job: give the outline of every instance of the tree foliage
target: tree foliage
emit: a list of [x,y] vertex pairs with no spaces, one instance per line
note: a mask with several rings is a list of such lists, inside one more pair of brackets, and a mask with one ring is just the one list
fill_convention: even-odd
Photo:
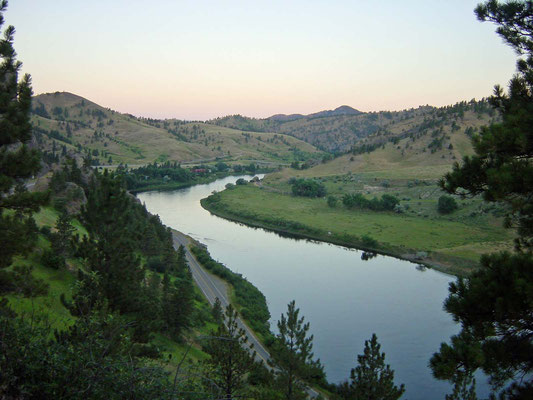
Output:
[[376,196],[370,200],[360,193],[356,193],[354,194],[345,194],[342,199],[343,204],[348,208],[369,209],[373,211],[390,211],[394,210],[396,206],[400,203],[400,200],[395,196],[387,194],[383,194],[379,200]]
[[[23,182],[37,173],[40,168],[38,151],[27,148],[27,143],[31,137],[30,113],[32,92],[30,75],[25,75],[19,82],[19,73],[22,63],[16,60],[16,53],[13,46],[15,30],[14,26],[8,26],[4,31],[4,35],[0,42],[0,195],[0,259],[0,269],[9,266],[14,255],[24,253],[30,250],[35,242],[34,225],[31,219],[31,213],[36,212],[46,199],[46,195],[41,193],[29,193]],[[0,4],[0,29],[4,26],[4,13],[7,7],[7,1],[3,0]],[[6,213],[10,209],[13,213]]]
[[320,182],[316,180],[312,179],[292,179],[290,183],[292,184],[292,190],[293,194],[297,196],[310,197],[324,197],[327,192],[325,186]]
[[5,301],[0,301],[0,395],[6,399],[27,399],[31,398],[46,399],[144,399],[163,398],[168,392],[169,386],[167,374],[161,366],[153,362],[147,362],[133,355],[132,341],[127,334],[128,324],[125,319],[118,316],[99,313],[90,313],[84,318],[77,319],[74,325],[63,331],[53,331],[45,319],[26,318],[17,316],[6,306]]
[[324,379],[323,369],[319,360],[314,360],[312,350],[313,335],[308,336],[310,324],[304,322],[304,317],[299,317],[299,310],[295,305],[294,299],[288,305],[287,314],[282,314],[278,324],[278,328],[279,332],[273,345],[273,351],[274,363],[278,370],[277,374],[280,385],[285,395],[286,399],[290,400],[305,397],[302,380],[317,380]]
[[340,393],[343,399],[360,400],[395,400],[400,398],[406,389],[402,383],[399,387],[394,384],[394,372],[387,363],[385,365],[385,354],[380,351],[381,345],[377,342],[377,337],[374,333],[370,340],[365,341],[364,353],[357,356],[358,364],[350,373],[350,383],[344,383],[340,385]]
[[223,320],[219,324],[217,330],[213,332],[205,346],[204,350],[211,356],[206,362],[209,367],[209,374],[212,380],[222,389],[225,399],[232,399],[244,386],[246,374],[250,372],[254,363],[255,351],[253,351],[253,345],[249,345],[245,331],[238,326],[238,313],[230,304],[226,309]]
[[448,192],[463,195],[476,195],[481,194],[486,201],[502,201],[510,207],[507,224],[516,226],[520,237],[518,241],[519,245],[531,246],[533,233],[533,132],[533,3],[529,1],[511,1],[504,3],[495,0],[491,0],[479,5],[476,9],[476,14],[481,21],[491,21],[498,24],[497,32],[517,53],[526,56],[517,62],[517,74],[510,80],[507,94],[498,84],[495,88],[494,95],[489,100],[491,104],[502,115],[502,122],[483,128],[479,134],[473,137],[475,155],[464,157],[462,164],[456,163],[453,168],[441,181],[441,186]]
[[518,235],[514,254],[506,252],[486,255],[481,258],[480,268],[467,278],[450,284],[450,294],[445,303],[445,308],[462,327],[461,333],[452,338],[451,345],[443,344],[430,361],[435,377],[451,381],[455,386],[452,398],[471,398],[476,382],[471,378],[479,367],[489,376],[494,391],[500,391],[501,399],[529,399],[533,397],[533,239],[533,1],[510,1],[503,3],[493,0],[489,0],[475,8],[480,21],[492,21],[498,25],[497,33],[520,55],[526,56],[518,60],[518,73],[511,79],[507,93],[498,85],[490,102],[501,114],[502,122],[485,127],[473,140],[475,155],[464,158],[461,165],[457,164],[441,181],[441,186],[448,192],[463,195],[482,195],[486,201],[502,202],[508,205],[507,226],[517,226]]

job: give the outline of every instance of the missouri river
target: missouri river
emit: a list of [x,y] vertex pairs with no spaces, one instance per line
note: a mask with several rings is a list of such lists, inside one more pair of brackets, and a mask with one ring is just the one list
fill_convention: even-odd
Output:
[[[276,333],[276,323],[293,298],[301,313],[310,324],[314,340],[314,354],[324,365],[328,380],[337,383],[349,377],[350,369],[356,366],[358,354],[362,353],[365,341],[375,332],[386,356],[386,361],[395,371],[395,381],[406,385],[405,399],[443,399],[445,393],[450,393],[450,385],[434,379],[428,366],[429,359],[443,341],[449,341],[450,336],[458,332],[459,328],[442,308],[442,304],[447,295],[448,285],[454,277],[429,269],[425,270],[412,263],[385,256],[378,256],[366,261],[360,259],[363,252],[334,245],[280,237],[274,233],[252,228],[216,217],[201,207],[200,200],[215,191],[223,190],[226,183],[237,181],[237,177],[229,177],[211,183],[169,192],[146,192],[137,195],[151,213],[158,214],[164,224],[185,233],[207,245],[211,255],[234,271],[240,273],[261,290],[266,297],[272,317],[271,328]],[[479,394],[486,394],[486,385],[478,380]]]

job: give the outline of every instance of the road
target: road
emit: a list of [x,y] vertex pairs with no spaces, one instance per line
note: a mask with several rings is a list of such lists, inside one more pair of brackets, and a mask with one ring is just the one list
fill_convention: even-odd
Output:
[[[220,278],[208,272],[201,266],[190,252],[188,246],[190,239],[181,232],[173,231],[173,236],[174,246],[176,249],[182,244],[186,250],[186,256],[193,278],[211,305],[213,304],[218,297],[224,309],[229,305],[229,297],[227,291],[227,284]],[[268,367],[268,361],[270,360],[270,356],[268,352],[259,341],[250,328],[239,318],[237,320],[238,326],[244,330],[248,339],[248,344],[253,344],[253,348],[256,352],[256,357],[258,361],[263,361]]]
[[[202,267],[191,253],[188,246],[191,243],[190,238],[180,232],[174,230],[172,231],[174,247],[178,249],[180,245],[183,245],[186,251],[186,258],[188,263],[194,280],[212,306],[218,297],[224,309],[229,305],[229,297],[227,291],[227,284],[220,278],[208,272]],[[270,368],[268,362],[271,358],[268,352],[260,342],[250,328],[238,317],[237,322],[238,326],[244,330],[248,339],[248,343],[253,345],[253,349],[256,353],[256,361],[263,361],[266,367]],[[319,397],[319,393],[310,387],[306,387],[306,391],[310,399],[314,399]]]

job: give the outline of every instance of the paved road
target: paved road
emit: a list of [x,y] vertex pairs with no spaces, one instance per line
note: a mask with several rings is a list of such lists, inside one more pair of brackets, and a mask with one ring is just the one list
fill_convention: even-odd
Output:
[[[229,297],[227,291],[227,284],[220,278],[206,271],[197,261],[188,249],[190,242],[190,238],[180,232],[173,230],[173,242],[176,249],[182,244],[186,250],[186,256],[193,278],[211,305],[213,305],[217,297],[218,297],[224,309],[229,305]],[[253,348],[256,352],[256,360],[264,362],[269,369],[268,363],[270,356],[268,352],[259,341],[250,328],[239,318],[237,320],[238,326],[246,332],[249,344],[253,344]],[[313,389],[308,387],[306,391],[309,397],[313,399],[318,397],[319,393]]]
[[[211,305],[213,304],[218,297],[224,309],[229,305],[229,297],[227,291],[227,284],[220,278],[209,273],[202,267],[199,264],[189,250],[187,246],[190,242],[190,238],[179,232],[173,230],[173,236],[174,246],[176,249],[182,244],[186,250],[186,256],[193,278]],[[239,327],[245,331],[248,339],[248,343],[253,344],[253,348],[256,352],[256,357],[259,361],[263,361],[267,366],[270,359],[268,351],[262,345],[249,327],[239,318],[237,321]]]

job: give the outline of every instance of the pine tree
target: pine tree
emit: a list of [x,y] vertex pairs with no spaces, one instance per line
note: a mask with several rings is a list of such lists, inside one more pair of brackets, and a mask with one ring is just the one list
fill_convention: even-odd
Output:
[[351,370],[350,377],[351,381],[349,386],[347,399],[360,400],[395,400],[400,398],[405,390],[403,383],[398,388],[394,383],[394,372],[387,363],[385,365],[385,353],[380,352],[381,347],[377,340],[377,336],[373,334],[371,340],[365,342],[364,354],[357,357],[358,361],[358,366]]
[[[30,76],[26,75],[19,81],[18,76],[22,63],[16,60],[16,53],[13,46],[15,30],[14,26],[8,26],[4,32],[4,38],[0,40],[0,202],[0,268],[10,266],[14,255],[27,253],[33,246],[36,240],[35,229],[31,214],[39,209],[40,205],[44,204],[46,197],[43,193],[29,193],[24,186],[24,180],[30,178],[40,170],[40,160],[37,150],[30,150],[26,144],[31,138],[30,114],[32,93]],[[9,4],[4,0],[0,2],[0,29],[4,24],[3,14]],[[15,210],[13,214],[6,214],[6,210]]]
[[272,353],[275,365],[278,369],[278,378],[285,395],[288,400],[305,397],[303,392],[304,386],[301,380],[305,380],[314,375],[318,372],[323,374],[322,367],[319,360],[314,362],[313,358],[312,347],[313,335],[307,336],[310,327],[309,323],[304,323],[304,317],[299,318],[299,310],[295,305],[294,299],[288,305],[288,309],[286,315],[282,314],[278,324],[278,328],[279,332],[274,343]]
[[223,312],[222,305],[220,300],[217,296],[216,298],[212,308],[212,316],[215,321],[215,322],[220,323],[223,319]]
[[225,315],[225,320],[221,322],[204,349],[211,356],[206,362],[209,369],[210,376],[224,392],[224,399],[231,400],[243,388],[245,381],[246,374],[251,371],[254,364],[255,351],[253,351],[253,345],[248,345],[248,340],[244,330],[237,325],[238,312],[230,305],[226,308]]
[[450,284],[450,294],[445,303],[445,308],[462,327],[461,333],[452,338],[451,345],[443,344],[430,363],[436,378],[450,380],[455,386],[454,392],[464,397],[471,396],[467,386],[474,387],[473,374],[480,367],[489,376],[495,392],[507,386],[500,394],[502,399],[533,399],[533,163],[533,2],[529,0],[501,2],[489,0],[475,8],[478,19],[498,24],[497,32],[522,58],[517,61],[517,74],[510,80],[508,93],[497,85],[489,103],[501,113],[502,121],[485,128],[473,140],[475,155],[464,158],[461,165],[456,164],[440,183],[447,192],[462,195],[482,195],[485,200],[506,203],[510,211],[505,225],[517,227],[518,236],[513,254],[507,252],[484,255],[481,259],[479,268],[467,278]]
[[502,115],[502,122],[491,125],[482,129],[479,135],[473,137],[475,155],[465,157],[461,164],[455,163],[453,171],[445,175],[441,182],[443,189],[451,193],[462,195],[482,195],[486,201],[505,202],[511,211],[507,219],[507,226],[517,226],[519,235],[517,246],[532,247],[533,227],[533,134],[533,1],[512,1],[501,3],[495,0],[490,0],[476,7],[476,14],[481,21],[491,21],[498,24],[497,33],[520,55],[526,55],[517,62],[517,73],[509,83],[509,92],[505,93],[499,85],[495,86],[494,95],[488,101]]
[[140,303],[141,290],[145,274],[137,254],[135,220],[131,202],[119,179],[106,172],[101,175],[96,175],[89,192],[88,200],[82,210],[82,218],[89,233],[89,238],[84,238],[79,247],[79,254],[87,260],[87,265],[90,271],[96,271],[100,275],[102,290],[109,302],[110,308],[124,312],[138,311]]
[[63,257],[69,257],[72,251],[72,239],[75,229],[71,222],[71,218],[66,211],[60,213],[55,225],[56,231],[52,237],[52,247],[55,252]]

